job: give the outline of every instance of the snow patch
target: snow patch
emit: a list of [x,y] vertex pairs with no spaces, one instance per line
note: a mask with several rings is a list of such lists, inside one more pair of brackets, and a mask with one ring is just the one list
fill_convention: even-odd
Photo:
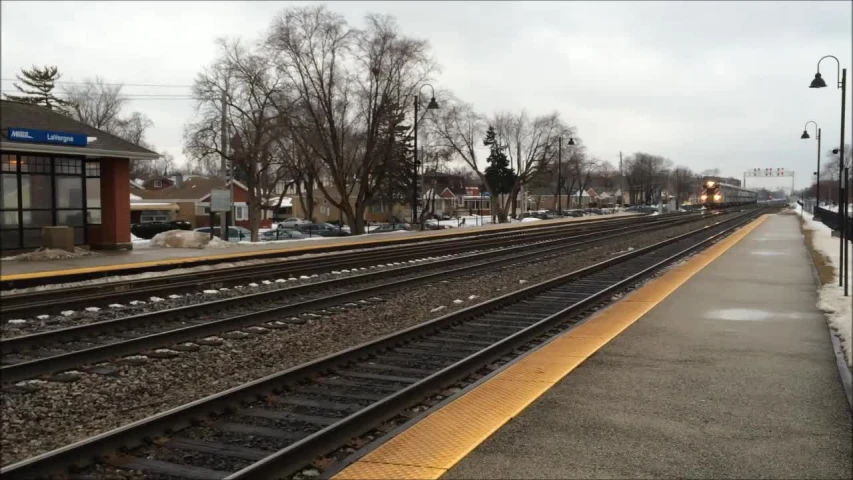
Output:
[[446,308],[446,306],[442,306],[444,305],[437,307],[429,311],[432,313],[440,311]]
[[73,310],[65,310],[67,311],[62,311],[61,314],[62,315],[67,317],[72,315],[76,312]]
[[459,304],[463,303],[463,300],[459,299],[456,299],[454,300],[453,301],[454,304]]
[[217,249],[234,247],[233,243],[221,239],[217,237],[211,239],[209,233],[181,230],[172,230],[159,233],[150,240],[151,247],[168,248],[185,248],[206,249],[210,248]]
[[208,294],[212,295],[217,294],[220,292],[217,290],[213,290],[209,289],[203,291],[204,294]]
[[158,302],[164,301],[164,299],[160,297],[155,296],[151,296],[153,297],[150,297],[150,301],[155,302],[155,303]]
[[45,320],[51,317],[49,316],[51,315],[42,314],[44,315],[38,315],[36,318],[40,320]]
[[173,294],[168,296],[169,299],[177,299],[181,298],[181,295]]
[[468,298],[468,300],[472,300],[478,298],[478,296],[476,295],[470,295]]
[[114,309],[123,308],[124,308],[124,305],[120,304],[110,304],[109,307]]
[[[849,297],[844,296],[843,287],[838,286],[840,275],[839,238],[831,236],[832,230],[821,222],[812,220],[811,215],[807,214],[802,216],[804,221],[803,229],[814,231],[813,240],[814,248],[824,256],[834,269],[833,280],[820,288],[818,292],[819,296],[817,307],[824,311],[831,331],[839,340],[848,366],[853,367],[853,321],[853,308]],[[801,207],[797,205],[795,211],[800,215]],[[849,275],[847,281],[853,280],[853,275]]]
[[23,324],[27,323],[27,321],[23,319],[12,319],[7,322],[10,324]]
[[60,249],[50,249],[42,247],[34,251],[20,254],[15,256],[8,257],[4,257],[0,260],[7,261],[34,261],[57,260],[62,260],[78,258],[90,256],[96,256],[97,254],[88,250],[79,247],[75,247],[73,252]]
[[88,312],[97,312],[101,310],[99,307],[87,307],[84,309]]
[[253,282],[249,284],[249,287],[253,287],[254,288],[259,286],[258,284]]

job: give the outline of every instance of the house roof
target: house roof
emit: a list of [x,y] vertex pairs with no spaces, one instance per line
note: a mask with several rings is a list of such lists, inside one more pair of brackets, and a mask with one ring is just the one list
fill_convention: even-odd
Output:
[[[0,148],[11,151],[18,150],[31,152],[95,156],[108,156],[138,159],[157,159],[161,155],[101,130],[91,127],[55,111],[36,105],[4,100],[0,100]],[[89,145],[84,147],[11,141],[8,136],[8,128],[24,128],[85,134],[89,137],[97,137],[95,141],[90,140]]]
[[[180,188],[174,185],[157,190],[141,190],[133,193],[146,200],[163,200],[170,199],[174,200],[183,199],[201,199],[209,195],[212,189],[223,188],[227,186],[223,179],[216,177],[205,177],[195,176],[184,181]],[[239,182],[235,181],[235,185],[245,190],[246,188]]]

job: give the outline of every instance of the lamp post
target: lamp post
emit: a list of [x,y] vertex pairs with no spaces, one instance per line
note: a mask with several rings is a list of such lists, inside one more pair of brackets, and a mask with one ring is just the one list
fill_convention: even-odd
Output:
[[438,109],[439,107],[435,99],[435,94],[433,86],[429,84],[422,84],[414,98],[414,156],[413,175],[412,224],[417,223],[417,213],[419,192],[418,189],[418,117],[420,98],[420,93],[424,86],[429,86],[432,91],[432,97],[426,109]]
[[[808,121],[804,126],[804,130],[801,139],[809,139],[810,137],[807,131],[807,127],[809,123],[814,124],[816,130],[817,150],[817,172],[815,173],[817,177],[816,190],[816,203],[815,207],[819,207],[820,197],[820,165],[821,143],[821,130],[816,122],[812,121]],[[815,213],[813,209],[813,214]]]
[[[844,188],[842,181],[844,169],[845,123],[846,109],[846,68],[842,69],[839,61],[836,56],[826,55],[819,60],[817,64],[817,72],[809,87],[812,88],[823,88],[827,86],[819,71],[821,61],[827,58],[833,58],[837,63],[837,88],[841,89],[841,121],[839,151],[839,196],[839,217],[841,224],[841,231],[839,249],[839,255],[841,263],[839,267],[839,286],[844,286],[844,294],[848,297],[849,281],[846,280],[848,267],[847,264],[847,254],[849,254],[849,246],[847,246],[846,232],[847,218],[847,193]],[[840,72],[840,80],[838,77],[839,70]]]
[[[560,136],[558,146],[558,169],[557,192],[557,209],[558,215],[561,215],[561,210],[562,204],[561,200],[562,174],[562,160],[561,162],[562,154],[562,136]],[[575,144],[574,140],[570,136],[568,143],[569,146],[574,146]]]

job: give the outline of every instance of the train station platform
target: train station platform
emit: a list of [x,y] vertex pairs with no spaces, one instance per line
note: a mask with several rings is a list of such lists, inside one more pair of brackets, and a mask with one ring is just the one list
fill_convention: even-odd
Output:
[[147,248],[138,244],[133,250],[105,251],[95,252],[91,255],[59,260],[30,260],[24,261],[3,259],[0,265],[0,278],[2,282],[45,278],[58,282],[64,277],[93,273],[101,273],[105,275],[132,274],[154,269],[189,267],[202,264],[233,262],[282,256],[323,253],[335,248],[347,249],[368,248],[399,242],[450,238],[487,232],[591,221],[600,221],[614,218],[638,215],[629,211],[606,215],[587,217],[575,217],[555,220],[488,225],[438,230],[370,234],[346,237],[318,237],[300,240],[258,243],[252,244],[240,243],[228,248],[207,249],[185,248]]
[[767,215],[653,280],[610,307],[463,392],[432,413],[407,428],[333,477],[338,479],[397,478],[498,479],[515,478],[853,478],[851,439],[851,411],[824,316],[817,308],[816,279],[795,215]]

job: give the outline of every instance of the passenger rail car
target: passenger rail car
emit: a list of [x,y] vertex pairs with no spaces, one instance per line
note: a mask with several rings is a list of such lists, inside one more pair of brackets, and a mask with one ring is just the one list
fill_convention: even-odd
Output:
[[757,192],[731,185],[708,180],[703,185],[703,189],[700,198],[702,205],[710,209],[722,208],[754,204],[757,202]]

